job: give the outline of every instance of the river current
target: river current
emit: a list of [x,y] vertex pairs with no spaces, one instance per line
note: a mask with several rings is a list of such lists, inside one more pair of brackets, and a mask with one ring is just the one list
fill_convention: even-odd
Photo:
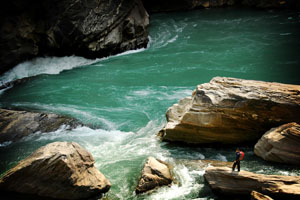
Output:
[[[204,169],[185,164],[187,160],[209,159],[227,161],[233,161],[235,148],[207,148],[172,145],[159,140],[156,135],[166,122],[165,113],[168,108],[185,96],[190,96],[196,85],[210,81],[214,76],[222,76],[296,84],[300,84],[300,12],[269,10],[247,10],[224,8],[220,9],[200,10],[188,12],[151,15],[150,42],[147,48],[128,52],[102,59],[91,60],[76,56],[39,58],[19,64],[13,69],[0,77],[0,81],[5,82],[26,77],[32,77],[22,84],[0,92],[0,106],[4,108],[20,109],[49,112],[67,115],[78,119],[88,125],[69,130],[65,127],[50,133],[36,133],[17,142],[0,144],[0,175],[12,167],[19,161],[32,153],[39,147],[54,141],[76,141],[91,153],[95,159],[95,165],[110,181],[112,186],[105,198],[110,199],[215,199],[213,195],[205,185],[203,179]],[[151,193],[137,196],[134,191],[144,163],[149,155],[171,163],[176,181],[169,187],[163,187]],[[246,153],[240,169],[267,174],[300,175],[300,168],[274,164],[263,161],[255,156],[251,147],[241,148]]]

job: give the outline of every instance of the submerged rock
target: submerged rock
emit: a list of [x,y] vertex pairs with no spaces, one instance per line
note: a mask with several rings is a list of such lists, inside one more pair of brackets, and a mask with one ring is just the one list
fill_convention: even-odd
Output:
[[300,123],[300,86],[268,82],[219,77],[215,77],[208,83],[198,85],[192,96],[183,99],[169,108],[166,114],[167,122],[166,126],[161,130],[159,134],[164,140],[198,144],[211,144],[215,143],[228,144],[238,144],[257,141],[266,131],[273,127],[293,121]]
[[6,172],[0,180],[0,190],[7,192],[14,192],[24,194],[28,194],[60,199],[82,199],[100,195],[106,192],[110,189],[110,183],[99,170],[95,168],[92,155],[75,142],[54,142],[40,148],[13,168]]
[[269,161],[299,165],[300,165],[300,125],[296,123],[289,123],[272,129],[265,133],[255,146],[254,153],[265,160]]
[[163,162],[152,157],[148,157],[143,169],[141,177],[136,188],[136,192],[137,194],[146,192],[160,186],[167,185],[169,185],[173,180],[171,175],[170,170],[167,164]]
[[251,194],[251,200],[274,200],[272,198],[266,195],[260,193],[256,191],[252,191]]
[[67,125],[70,129],[82,124],[75,119],[67,117],[54,114],[37,113],[33,112],[21,111],[10,110],[4,109],[0,109],[0,143],[11,141],[16,141],[20,139],[33,133],[40,132],[50,132],[56,130],[63,125]]
[[114,1],[106,0],[45,0],[41,1],[31,0],[11,0],[2,2],[0,9],[1,14],[0,23],[0,28],[1,32],[0,37],[0,60],[1,64],[0,69],[0,74],[8,70],[23,61],[37,56],[50,55],[60,56],[73,55],[77,55],[92,58],[108,56],[131,49],[135,49],[147,46],[148,40],[148,33],[147,28],[149,24],[149,17],[140,0],[118,0]]
[[204,176],[209,185],[214,193],[218,195],[226,196],[233,196],[237,197],[246,196],[249,198],[252,191],[254,190],[267,195],[275,199],[300,199],[300,180],[298,176],[289,176],[269,175],[257,174],[250,172],[241,170],[240,172],[232,172],[231,168],[223,167],[208,167],[205,172]]

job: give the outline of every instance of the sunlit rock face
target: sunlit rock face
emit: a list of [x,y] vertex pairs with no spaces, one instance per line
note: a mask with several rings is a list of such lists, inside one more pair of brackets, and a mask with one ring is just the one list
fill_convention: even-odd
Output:
[[300,165],[300,125],[296,123],[289,123],[272,129],[265,133],[255,146],[254,153],[265,160],[270,161],[289,164]]
[[275,199],[300,199],[300,180],[298,176],[287,176],[271,175],[257,174],[250,172],[242,170],[239,172],[232,172],[232,168],[222,167],[210,167],[206,169],[204,176],[205,178],[214,193],[223,197],[226,196],[245,197],[241,199],[250,199],[250,193],[254,190],[267,195]]
[[255,142],[269,129],[288,122],[300,122],[300,86],[268,82],[219,77],[215,77],[208,83],[198,85],[191,97],[187,97],[170,107],[166,113],[167,123],[159,134],[164,140],[197,144],[238,144],[251,142]]

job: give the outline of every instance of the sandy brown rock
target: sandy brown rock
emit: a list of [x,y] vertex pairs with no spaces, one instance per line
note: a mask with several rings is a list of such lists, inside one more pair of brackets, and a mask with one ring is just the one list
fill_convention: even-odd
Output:
[[169,108],[166,114],[167,120],[167,125],[159,132],[163,140],[199,144],[210,144],[214,143],[231,144],[238,144],[257,141],[266,131],[273,127],[293,121],[300,122],[300,86],[277,83],[230,78],[216,77],[209,82],[197,86],[191,97],[187,97],[181,100],[176,104]]
[[272,129],[265,133],[255,146],[254,153],[265,160],[275,162],[291,164],[300,165],[300,125],[296,123],[289,123]]
[[137,194],[149,191],[154,189],[157,187],[165,185],[169,185],[172,181],[173,180],[171,175],[170,170],[167,164],[163,162],[152,157],[148,157],[143,169],[141,177],[136,188],[136,192]]
[[208,167],[205,172],[204,176],[209,185],[212,189],[215,194],[220,195],[226,195],[230,196],[232,195],[236,197],[244,196],[249,198],[252,191],[254,190],[267,195],[275,199],[300,199],[300,180],[299,176],[289,176],[269,175],[257,174],[250,172],[241,170],[240,172],[232,172],[231,168],[223,167]]
[[252,191],[251,194],[251,200],[274,200],[272,198],[266,195],[260,193],[256,191]]
[[110,183],[99,170],[95,168],[92,155],[76,143],[58,142],[54,142],[40,148],[13,168],[6,172],[0,180],[0,190],[14,192],[24,194],[28,194],[37,195],[43,197],[48,197],[62,199],[81,199],[103,194],[110,189]]
[[22,138],[38,131],[43,132],[50,132],[56,130],[63,125],[67,125],[70,129],[82,124],[75,119],[59,115],[53,114],[38,113],[25,111],[19,111],[3,109],[0,109],[0,143],[11,141],[16,141]]

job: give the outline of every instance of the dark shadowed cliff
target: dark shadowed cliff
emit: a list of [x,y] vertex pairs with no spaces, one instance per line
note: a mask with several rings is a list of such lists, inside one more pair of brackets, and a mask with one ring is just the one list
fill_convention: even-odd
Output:
[[35,0],[10,0],[2,3],[0,10],[0,74],[6,71],[22,61],[38,56],[49,55],[62,56],[75,54],[89,58],[102,57],[128,50],[144,47],[148,44],[148,34],[147,29],[149,22],[149,17],[140,0],[45,0],[41,1]]

